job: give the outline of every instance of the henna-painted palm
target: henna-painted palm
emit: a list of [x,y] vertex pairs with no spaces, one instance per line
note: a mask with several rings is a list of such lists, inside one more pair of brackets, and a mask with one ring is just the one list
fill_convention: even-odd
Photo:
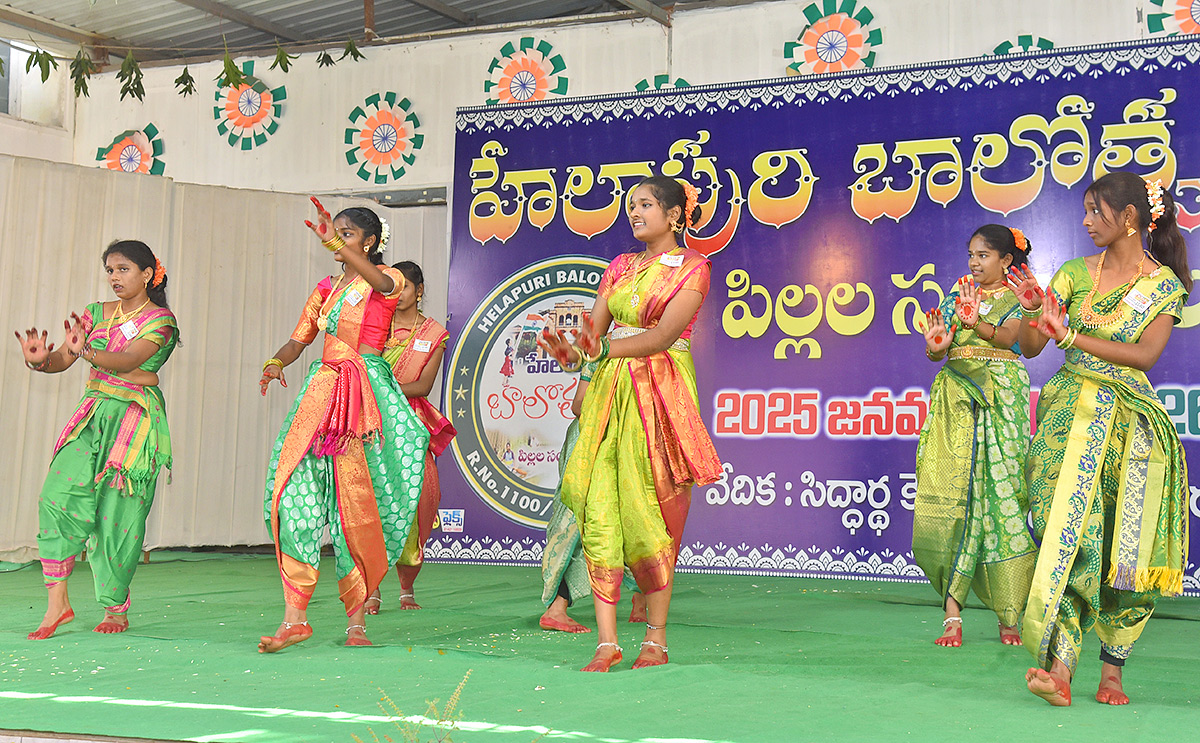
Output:
[[1066,313],[1053,292],[1045,292],[1045,300],[1042,304],[1042,314],[1035,320],[1030,320],[1029,324],[1048,338],[1058,341],[1066,336]]
[[945,351],[950,347],[957,325],[953,325],[947,328],[943,314],[938,307],[925,312],[925,327],[923,331],[929,354],[939,354]]
[[18,330],[14,333],[21,347],[24,360],[29,364],[36,366],[43,364],[54,347],[53,343],[47,343],[47,331],[39,331],[35,328],[29,328],[25,333],[25,339]]
[[1037,310],[1042,306],[1045,293],[1026,264],[1022,264],[1020,267],[1012,266],[1004,277],[1004,283],[1015,295],[1023,308],[1030,311]]
[[91,315],[85,314],[86,320],[73,312],[68,320],[63,322],[66,333],[64,341],[64,348],[70,353],[77,356],[82,352],[86,345],[87,339],[91,329]]
[[981,299],[978,289],[972,277],[967,276],[960,279],[957,284],[959,293],[956,299],[956,312],[964,327],[972,330],[979,323],[979,307]]
[[542,334],[537,340],[537,345],[556,360],[563,367],[571,366],[578,357],[578,352],[566,338],[564,331],[560,329],[553,333],[546,327]]
[[270,382],[277,379],[284,388],[288,386],[282,370],[278,365],[272,364],[264,368],[260,381],[260,395],[266,396]]
[[335,234],[331,214],[327,211],[316,197],[310,197],[311,201],[317,209],[318,223],[314,225],[311,221],[305,219],[305,223],[322,242],[330,239]]
[[590,316],[584,315],[581,321],[581,332],[576,342],[579,347],[590,357],[594,357],[602,350],[600,335],[592,322]]

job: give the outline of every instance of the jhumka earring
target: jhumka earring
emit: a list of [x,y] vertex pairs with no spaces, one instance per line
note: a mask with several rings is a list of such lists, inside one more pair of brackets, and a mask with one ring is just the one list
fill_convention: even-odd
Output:
[[1137,232],[1132,226],[1129,220],[1127,220],[1125,225],[1126,227],[1126,232],[1127,236],[1131,237],[1137,234]]

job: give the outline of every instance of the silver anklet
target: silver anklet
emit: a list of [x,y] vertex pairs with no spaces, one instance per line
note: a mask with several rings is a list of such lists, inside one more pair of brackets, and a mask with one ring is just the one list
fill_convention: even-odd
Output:
[[623,648],[620,647],[617,643],[611,642],[602,642],[597,644],[597,650],[603,647],[610,647],[614,648],[619,652],[623,652]]
[[646,626],[648,630],[661,630],[665,629],[665,625],[661,626],[656,626],[651,624],[647,622]]
[[399,599],[402,600],[405,598],[415,598],[414,593],[403,593],[403,592],[399,594]]
[[664,654],[664,655],[668,653],[668,649],[667,646],[656,642],[647,640],[642,642],[640,646],[646,646],[648,645],[660,649]]
[[365,635],[366,625],[351,625],[346,629],[346,633],[348,636],[350,632],[355,629],[361,629]]
[[309,624],[307,620],[306,621],[297,623],[292,623],[284,621],[282,623],[285,629],[289,630],[295,626],[306,626]]
[[945,627],[952,623],[956,622],[960,624],[962,623],[961,617],[952,617],[946,618],[943,622],[943,626]]

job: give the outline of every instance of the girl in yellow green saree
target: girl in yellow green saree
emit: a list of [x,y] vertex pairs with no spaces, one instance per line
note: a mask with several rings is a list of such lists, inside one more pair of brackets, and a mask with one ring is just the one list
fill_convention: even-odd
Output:
[[916,467],[917,483],[912,544],[914,558],[944,602],[944,631],[935,644],[947,647],[961,647],[963,635],[961,609],[970,589],[998,615],[1000,640],[1007,645],[1021,644],[1016,626],[1028,592],[1036,551],[1026,525],[1027,505],[1023,468],[1029,433],[1029,377],[1015,349],[1021,309],[1012,291],[1003,284],[1007,269],[1027,262],[1028,242],[1021,231],[994,224],[978,228],[967,245],[971,275],[960,280],[938,308],[926,314],[926,356],[934,362],[949,358],[932,383],[929,414],[920,435]]
[[263,395],[273,379],[285,385],[283,372],[313,340],[322,339],[322,359],[314,361],[273,448],[267,479],[264,517],[275,544],[285,603],[283,621],[273,636],[261,636],[258,652],[272,653],[307,639],[313,634],[306,611],[318,579],[322,538],[327,526],[332,543],[339,590],[347,614],[346,646],[370,645],[365,626],[366,603],[400,553],[413,521],[420,493],[429,434],[403,396],[387,362],[381,356],[398,297],[407,284],[401,272],[380,264],[387,239],[386,225],[368,208],[349,208],[332,218],[315,198],[320,223],[309,226],[344,269],[340,276],[323,279],[311,294],[291,339],[264,366],[260,384]]
[[677,245],[676,236],[698,217],[695,188],[660,175],[643,180],[629,196],[628,215],[634,235],[646,249],[617,256],[603,275],[591,314],[575,347],[561,334],[544,334],[540,344],[570,372],[586,361],[598,362],[581,409],[579,437],[561,483],[562,500],[576,515],[589,574],[598,626],[599,645],[585,671],[606,671],[623,657],[617,641],[616,607],[626,564],[647,599],[647,631],[634,668],[667,663],[666,626],[675,566],[693,485],[717,481],[722,468],[700,416],[690,344],[692,327],[709,286],[710,264],[704,255]]
[[1056,706],[1068,706],[1084,633],[1094,627],[1101,642],[1101,679],[1095,699],[1105,704],[1128,704],[1122,685],[1122,668],[1160,597],[1180,594],[1186,561],[1188,481],[1184,452],[1173,424],[1146,377],[1164,349],[1191,287],[1185,244],[1176,223],[1174,202],[1160,182],[1148,183],[1135,174],[1121,172],[1100,177],[1085,193],[1083,226],[1102,253],[1069,261],[1057,271],[1044,293],[1028,270],[1016,270],[1008,280],[1031,321],[1019,332],[1022,352],[1035,357],[1051,338],[1066,352],[1063,367],[1042,387],[1037,410],[1038,427],[1030,448],[1026,469],[1034,527],[1041,544],[1022,627],[1022,640],[1039,665],[1026,673],[1028,690]]
[[178,344],[177,323],[166,302],[166,273],[147,245],[137,240],[114,241],[102,257],[116,301],[89,304],[83,316],[72,314],[64,345],[57,351],[45,342],[46,334],[31,328],[21,342],[26,365],[37,372],[56,373],[68,370],[80,357],[91,366],[84,398],[59,437],[39,501],[38,551],[48,592],[48,609],[40,626],[27,637],[32,640],[46,639],[75,616],[67,595],[67,581],[77,557],[91,541],[91,564],[97,601],[105,608],[105,618],[94,631],[115,634],[129,629],[130,585],[143,548],[146,519],[153,501],[159,470],[172,464],[170,438],[157,373]]

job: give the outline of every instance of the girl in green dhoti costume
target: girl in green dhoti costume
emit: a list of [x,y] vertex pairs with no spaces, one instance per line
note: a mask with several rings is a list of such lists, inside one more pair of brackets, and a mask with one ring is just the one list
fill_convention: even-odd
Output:
[[998,615],[1000,640],[1008,645],[1020,645],[1016,625],[1027,596],[1036,550],[1025,523],[1028,510],[1023,471],[1029,428],[1029,377],[1015,349],[1020,313],[1016,297],[1003,283],[1008,267],[1026,263],[1029,245],[1022,231],[992,224],[977,229],[967,245],[971,276],[961,279],[939,308],[928,312],[925,335],[927,357],[934,361],[949,359],[933,381],[929,415],[922,430],[917,452],[917,490],[914,513],[913,555],[942,599],[945,612],[944,633],[935,642],[941,646],[960,647],[963,639],[960,610],[971,588]]
[[1009,283],[1032,322],[1021,328],[1020,345],[1026,356],[1036,356],[1051,337],[1066,352],[1063,366],[1042,388],[1037,411],[1038,428],[1030,447],[1026,470],[1034,527],[1041,544],[1022,627],[1022,640],[1039,664],[1025,675],[1029,690],[1056,706],[1070,705],[1070,681],[1077,667],[1083,634],[1094,627],[1101,642],[1101,679],[1096,699],[1107,704],[1126,704],[1129,700],[1122,687],[1122,668],[1160,597],[1180,594],[1187,553],[1188,482],[1184,452],[1174,426],[1146,377],[1165,347],[1191,287],[1184,242],[1176,223],[1174,201],[1160,182],[1148,183],[1133,173],[1111,173],[1097,180],[1085,193],[1083,226],[1102,253],[1069,261],[1057,271],[1044,293],[1027,270],[1011,275]]
[[166,272],[146,244],[133,240],[113,242],[105,251],[102,259],[117,301],[89,304],[82,317],[73,313],[64,344],[57,351],[46,344],[46,333],[31,328],[20,342],[27,367],[52,374],[67,370],[80,357],[91,365],[84,398],[59,437],[39,501],[38,549],[49,597],[47,611],[39,628],[27,636],[32,640],[46,639],[75,616],[67,597],[67,581],[77,557],[90,544],[96,599],[105,609],[105,618],[94,631],[115,634],[129,628],[130,584],[142,550],[146,519],[152,503],[159,469],[171,465],[170,438],[157,373],[179,342],[175,318],[166,305]]

